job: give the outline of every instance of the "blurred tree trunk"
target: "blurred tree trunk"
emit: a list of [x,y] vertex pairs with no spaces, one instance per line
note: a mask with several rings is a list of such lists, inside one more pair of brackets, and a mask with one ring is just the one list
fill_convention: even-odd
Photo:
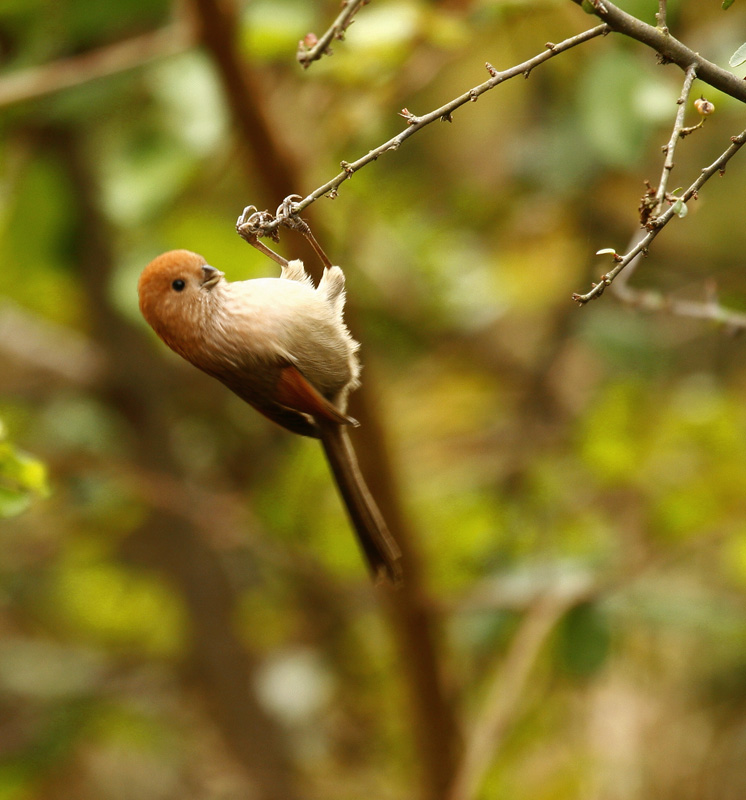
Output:
[[[458,732],[449,696],[444,684],[439,649],[438,619],[421,581],[416,547],[402,508],[390,458],[385,446],[385,427],[364,386],[352,397],[354,412],[363,424],[354,434],[362,469],[385,518],[401,545],[404,554],[405,582],[401,590],[388,595],[387,604],[389,620],[399,648],[402,677],[407,688],[412,712],[413,733],[421,767],[421,795],[424,800],[438,800],[443,797],[452,778],[458,745]],[[245,146],[247,174],[252,175],[258,170],[263,186],[263,194],[278,201],[304,184],[302,172],[288,153],[263,109],[267,103],[237,52],[237,25],[234,6],[212,0],[192,0],[202,42],[214,61],[221,79],[226,100]]]

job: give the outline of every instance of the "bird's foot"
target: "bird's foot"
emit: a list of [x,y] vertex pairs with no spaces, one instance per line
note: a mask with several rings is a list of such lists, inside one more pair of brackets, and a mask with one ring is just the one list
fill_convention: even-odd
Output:
[[308,241],[318,256],[325,267],[330,268],[332,264],[313,234],[307,222],[301,218],[296,208],[297,201],[302,199],[301,195],[294,194],[285,198],[276,211],[276,218],[280,225],[301,233]]

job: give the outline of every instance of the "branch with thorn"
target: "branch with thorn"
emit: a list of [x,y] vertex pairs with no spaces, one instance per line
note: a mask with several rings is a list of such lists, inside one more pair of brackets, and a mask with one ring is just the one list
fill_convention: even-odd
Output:
[[[675,215],[680,215],[679,203],[685,204],[690,200],[696,198],[701,187],[716,173],[723,175],[727,163],[746,142],[746,129],[736,136],[732,137],[730,146],[710,165],[702,170],[699,176],[680,196],[676,196],[676,201],[665,211],[647,222],[645,226],[647,233],[639,239],[624,256],[612,251],[615,266],[601,277],[599,283],[592,284],[591,290],[584,294],[574,293],[571,298],[582,305],[601,296],[606,288],[611,285],[615,278],[639,256],[647,254],[648,249],[653,240]],[[608,250],[598,251],[604,255]]]
[[[621,34],[638,41],[655,50],[659,55],[662,63],[673,63],[685,71],[691,64],[696,67],[698,79],[741,101],[746,103],[746,81],[740,79],[733,73],[716,65],[688,47],[671,35],[667,28],[650,25],[622,10],[607,0],[570,0],[581,7],[587,4],[592,8],[592,12],[608,25],[610,31]],[[666,4],[659,1],[659,14]]]
[[303,68],[307,69],[313,62],[318,60],[325,55],[331,55],[332,51],[330,47],[332,40],[343,40],[347,28],[354,22],[353,17],[363,6],[368,4],[371,0],[344,0],[342,10],[329,28],[319,37],[312,33],[307,34],[299,43],[296,58]]
[[[252,246],[282,266],[287,266],[288,261],[259,240],[263,235],[268,235],[275,241],[279,241],[278,227],[282,226],[300,233],[305,237],[321,261],[325,268],[331,268],[332,263],[313,234],[307,222],[301,218],[294,208],[295,201],[301,199],[299,195],[289,195],[280,205],[274,215],[267,211],[258,211],[255,206],[246,206],[236,222],[236,229],[240,236]],[[265,230],[270,224],[275,226],[270,234],[265,234]]]
[[[551,58],[576,46],[613,31],[637,40],[655,49],[663,63],[676,63],[686,72],[673,131],[664,151],[666,155],[660,182],[655,193],[650,187],[641,204],[641,220],[647,232],[624,256],[612,251],[615,264],[588,293],[571,295],[581,305],[601,295],[622,271],[647,253],[649,245],[675,214],[684,216],[687,201],[697,196],[697,191],[715,172],[723,170],[726,163],[743,143],[743,134],[733,138],[732,144],[713,165],[704,169],[698,179],[681,195],[667,191],[668,178],[674,164],[673,157],[677,142],[699,128],[714,108],[704,97],[694,103],[702,119],[696,126],[684,127],[683,123],[686,106],[694,79],[698,78],[742,101],[746,101],[746,86],[734,76],[692,51],[669,33],[666,23],[667,0],[658,0],[657,27],[649,25],[619,9],[607,0],[587,0],[593,10],[605,23],[558,43],[546,43],[544,51],[519,65],[500,71],[488,62],[484,63],[489,79],[427,114],[419,116],[404,107],[399,113],[406,121],[406,127],[391,139],[352,162],[342,161],[340,173],[305,197],[294,195],[284,201],[284,214],[252,211],[242,215],[237,226],[240,234],[254,246],[265,251],[275,260],[281,258],[257,241],[262,237],[277,238],[277,229],[289,218],[298,218],[302,211],[322,196],[335,198],[341,185],[358,171],[387,152],[396,151],[410,136],[435,121],[453,121],[453,111],[470,102],[476,102],[481,95],[507,80],[522,75],[527,78],[535,67]],[[319,58],[334,36],[335,27],[343,20],[348,24],[352,16],[365,2],[354,3],[350,0],[323,39],[326,44],[317,49]],[[581,6],[584,0],[571,0]]]
[[662,211],[666,196],[667,182],[674,165],[674,155],[676,146],[683,133],[685,113],[693,82],[696,77],[696,69],[695,65],[690,65],[686,71],[681,94],[677,101],[678,107],[673,128],[669,141],[664,147],[665,156],[662,174],[656,194],[653,218],[658,217]]
[[[363,167],[375,161],[383,154],[396,151],[411,136],[435,121],[452,121],[453,112],[465,104],[476,101],[481,95],[508,80],[520,76],[527,77],[536,66],[574,47],[607,33],[608,27],[602,24],[556,44],[548,44],[545,50],[524,62],[503,71],[498,71],[490,63],[485,65],[490,78],[440,107],[422,116],[415,115],[406,108],[398,113],[406,119],[407,126],[394,137],[352,162],[344,161],[340,163],[341,172],[305,197],[292,202],[292,213],[299,214],[321,197],[335,198],[341,185]],[[257,235],[272,237],[281,223],[277,215],[270,215],[256,219],[253,224],[258,226]]]

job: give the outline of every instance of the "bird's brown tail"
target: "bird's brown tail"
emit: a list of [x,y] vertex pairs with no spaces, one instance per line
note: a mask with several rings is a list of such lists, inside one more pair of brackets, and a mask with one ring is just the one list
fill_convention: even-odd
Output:
[[389,530],[360,472],[355,453],[345,428],[338,424],[320,423],[321,441],[330,467],[374,579],[385,578],[395,585],[402,581],[401,551]]

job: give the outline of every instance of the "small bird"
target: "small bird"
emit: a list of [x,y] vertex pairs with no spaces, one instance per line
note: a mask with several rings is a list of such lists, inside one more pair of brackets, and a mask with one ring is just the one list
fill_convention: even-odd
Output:
[[358,423],[346,414],[348,393],[359,386],[358,344],[351,336],[343,319],[345,275],[338,266],[326,267],[317,288],[298,259],[283,263],[281,277],[230,282],[201,256],[188,250],[172,250],[157,257],[143,270],[138,283],[139,307],[146,321],[170,348],[202,371],[214,377],[272,421],[297,434],[319,438],[373,578],[401,582],[400,551],[362,477],[346,428]]

